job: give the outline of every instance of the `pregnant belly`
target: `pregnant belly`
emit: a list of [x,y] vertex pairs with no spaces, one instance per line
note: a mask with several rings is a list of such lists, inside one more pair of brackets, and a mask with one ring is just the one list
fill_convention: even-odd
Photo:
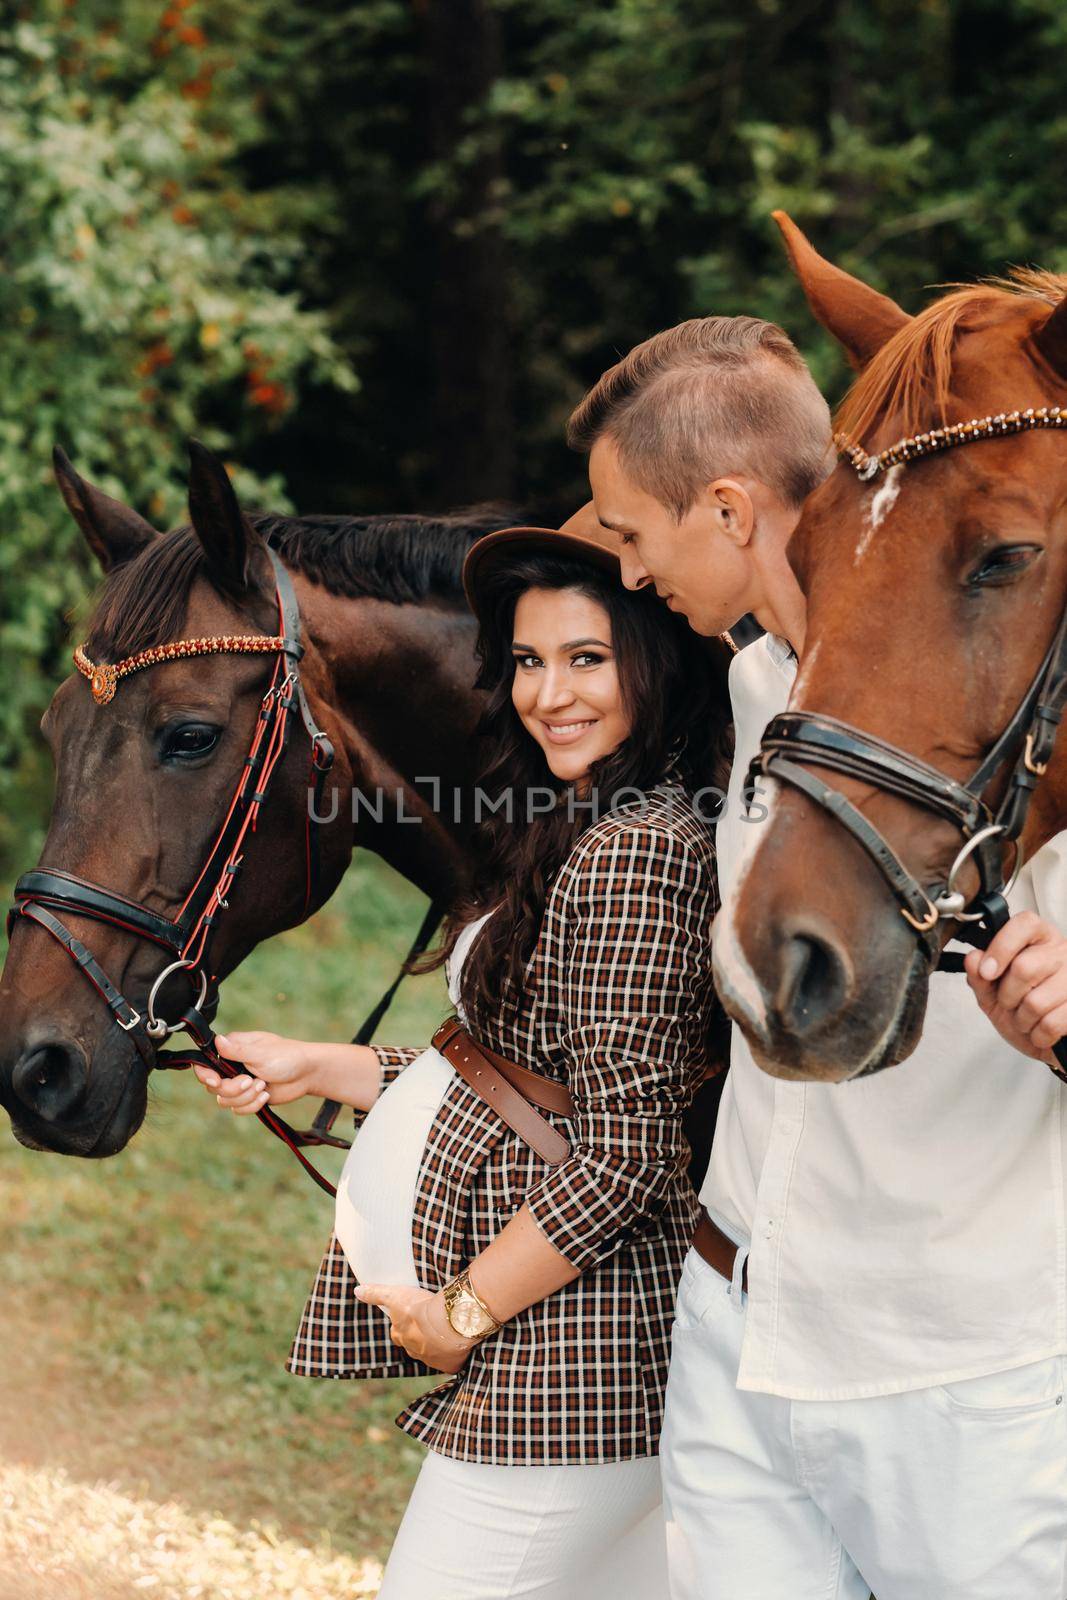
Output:
[[419,1287],[411,1241],[412,1221],[418,1176],[430,1130],[442,1101],[455,1077],[454,1068],[432,1047],[422,1053],[400,1073],[371,1108],[346,1159],[339,1183],[335,1211],[335,1233],[353,1272],[359,1281]]

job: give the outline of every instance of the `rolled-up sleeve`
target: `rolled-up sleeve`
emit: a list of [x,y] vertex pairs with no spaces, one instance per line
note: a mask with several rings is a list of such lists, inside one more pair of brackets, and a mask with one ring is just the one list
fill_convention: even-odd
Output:
[[525,1197],[534,1220],[561,1255],[582,1270],[609,1256],[637,1226],[659,1213],[690,1159],[681,1119],[704,1065],[710,997],[711,927],[716,907],[713,870],[684,839],[663,826],[634,824],[571,856],[556,913],[562,920],[558,979],[563,1022],[559,1037],[576,1112],[570,1123],[572,1152]]
[[424,1052],[422,1047],[401,1047],[382,1045],[371,1045],[372,1049],[378,1058],[380,1067],[379,1095],[398,1077],[402,1070]]

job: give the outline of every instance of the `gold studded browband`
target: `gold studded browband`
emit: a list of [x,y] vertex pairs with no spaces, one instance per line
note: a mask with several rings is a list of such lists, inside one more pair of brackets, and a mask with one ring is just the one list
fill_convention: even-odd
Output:
[[220,653],[278,653],[289,642],[281,636],[247,635],[229,635],[193,638],[155,646],[136,653],[117,663],[92,663],[81,644],[73,651],[73,661],[78,671],[88,679],[93,696],[98,704],[106,704],[113,698],[119,681],[126,676],[162,662]]
[[1067,408],[1050,406],[1002,413],[947,426],[905,438],[884,451],[872,455],[842,434],[834,434],[834,442],[838,450],[851,464],[861,479],[870,480],[880,472],[923,456],[957,447],[981,439],[1000,437],[1041,429],[1067,428]]

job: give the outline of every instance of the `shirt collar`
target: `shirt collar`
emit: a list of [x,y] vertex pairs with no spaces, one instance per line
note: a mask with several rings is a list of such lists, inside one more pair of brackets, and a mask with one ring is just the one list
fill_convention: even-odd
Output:
[[781,669],[797,663],[797,657],[792,647],[786,639],[772,633],[765,634],[767,652],[772,662]]

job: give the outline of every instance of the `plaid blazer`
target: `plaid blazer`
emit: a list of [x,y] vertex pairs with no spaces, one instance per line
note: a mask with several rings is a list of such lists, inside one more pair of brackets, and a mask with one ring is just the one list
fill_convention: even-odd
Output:
[[[476,1346],[463,1369],[409,1404],[397,1419],[400,1428],[443,1454],[473,1462],[500,1464],[602,1463],[655,1455],[658,1449],[676,1288],[699,1208],[689,1177],[681,1115],[710,1066],[711,926],[717,903],[713,835],[678,785],[667,781],[648,796],[590,823],[550,885],[539,941],[526,969],[523,993],[505,993],[497,1013],[469,1019],[473,1035],[508,1058],[568,1084],[576,1107],[572,1118],[549,1116],[571,1142],[572,1155],[551,1168],[458,1078],[447,1091],[430,1132],[419,1175],[412,1229],[416,1273],[425,1288],[436,1291],[484,1249],[525,1201],[551,1243],[582,1272],[573,1282],[523,1312]],[[285,1364],[296,1375],[337,1378],[430,1374],[391,1342],[385,1312],[353,1299],[356,1281],[335,1238],[330,1240]],[[385,1088],[419,1051],[377,1047]]]

